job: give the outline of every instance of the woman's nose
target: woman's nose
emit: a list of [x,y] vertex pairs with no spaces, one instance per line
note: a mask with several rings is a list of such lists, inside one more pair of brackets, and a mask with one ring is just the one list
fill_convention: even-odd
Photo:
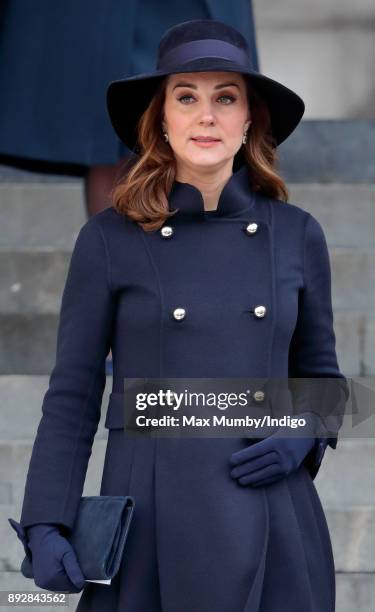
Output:
[[200,120],[201,123],[212,123],[215,121],[215,117],[213,112],[209,109],[205,110],[201,113]]

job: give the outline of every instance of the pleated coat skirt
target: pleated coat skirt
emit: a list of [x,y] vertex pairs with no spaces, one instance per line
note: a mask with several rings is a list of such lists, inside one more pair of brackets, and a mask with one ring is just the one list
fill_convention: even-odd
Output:
[[[105,470],[105,483],[100,494],[133,494],[136,500],[137,507],[120,571],[110,586],[87,583],[77,608],[78,612],[101,612],[105,609],[134,612],[186,612],[211,610],[218,612],[333,612],[335,608],[335,572],[330,537],[324,513],[315,487],[307,468],[303,465],[294,473],[274,484],[258,488],[242,487],[231,480],[225,459],[244,446],[229,440],[131,440],[125,453],[123,431],[110,430],[111,449]],[[121,486],[120,481],[128,455],[133,453],[133,477]]]

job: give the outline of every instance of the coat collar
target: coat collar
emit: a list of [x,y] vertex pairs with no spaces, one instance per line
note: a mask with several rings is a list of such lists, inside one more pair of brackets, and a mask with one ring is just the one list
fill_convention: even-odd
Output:
[[214,211],[205,211],[203,197],[201,191],[190,183],[185,183],[175,180],[169,196],[169,212],[178,208],[177,217],[186,216],[203,219],[203,218],[222,217],[235,217],[249,212],[255,201],[255,194],[251,187],[249,173],[247,165],[242,165],[240,169],[233,173],[223,188],[219,198],[217,209]]

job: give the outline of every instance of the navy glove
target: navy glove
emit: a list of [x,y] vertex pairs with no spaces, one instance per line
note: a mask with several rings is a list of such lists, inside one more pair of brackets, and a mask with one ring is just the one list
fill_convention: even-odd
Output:
[[233,468],[230,473],[231,477],[237,479],[239,484],[244,485],[262,486],[278,481],[298,468],[315,444],[317,431],[322,424],[314,413],[305,413],[298,416],[305,417],[306,423],[303,430],[307,437],[294,437],[291,429],[287,427],[281,427],[272,435],[232,454],[230,458],[230,464]]
[[53,591],[76,593],[80,592],[83,588],[85,583],[85,579],[79,566],[77,558],[73,548],[66,538],[61,535],[58,526],[47,524],[37,524],[27,528],[28,546],[31,551],[33,572],[35,584],[41,588]]

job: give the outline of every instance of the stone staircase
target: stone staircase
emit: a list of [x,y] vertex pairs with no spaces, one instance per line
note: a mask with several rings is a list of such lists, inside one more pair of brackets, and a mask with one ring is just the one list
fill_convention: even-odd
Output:
[[[1,404],[0,443],[0,590],[36,590],[33,582],[23,578],[19,571],[23,553],[21,544],[7,522],[8,516],[19,520],[26,475],[34,438],[41,415],[41,405],[55,357],[57,325],[62,291],[72,248],[77,234],[85,219],[81,182],[79,178],[37,174],[0,167],[0,329],[2,341],[0,356],[0,398]],[[280,167],[290,189],[290,202],[309,210],[322,223],[328,242],[332,266],[333,300],[338,359],[344,375],[366,377],[371,385],[375,379],[375,345],[374,294],[375,258],[373,231],[375,224],[375,169],[370,151],[374,151],[375,131],[373,122],[323,122],[306,121],[280,149]],[[375,596],[375,440],[370,437],[368,421],[360,427],[356,438],[343,437],[334,451],[328,447],[320,472],[315,481],[327,518],[332,537],[337,575],[337,612],[371,612]],[[84,490],[85,495],[98,494],[103,463],[107,432],[103,426],[111,380],[108,376],[103,402],[102,417],[94,444]],[[70,610],[74,610],[78,596],[70,595]]]

